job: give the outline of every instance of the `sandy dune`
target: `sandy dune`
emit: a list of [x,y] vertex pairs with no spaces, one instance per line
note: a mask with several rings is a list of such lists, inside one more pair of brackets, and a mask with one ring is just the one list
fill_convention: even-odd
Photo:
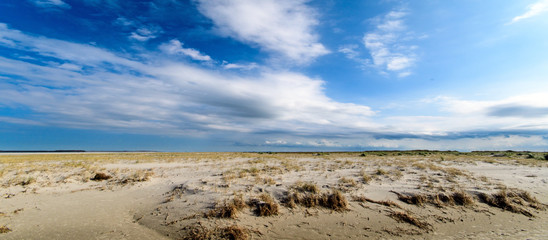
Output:
[[279,153],[275,154],[243,153],[122,153],[36,154],[0,155],[0,239],[230,239],[346,239],[350,238],[377,239],[548,239],[548,212],[544,203],[548,203],[548,164],[540,153],[494,152],[469,153],[443,152],[372,152],[368,153]]

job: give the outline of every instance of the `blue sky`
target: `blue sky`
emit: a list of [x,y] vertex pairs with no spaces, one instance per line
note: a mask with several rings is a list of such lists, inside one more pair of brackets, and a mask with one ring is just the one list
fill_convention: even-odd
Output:
[[548,0],[370,1],[233,0],[206,1],[149,0],[145,1],[101,0],[3,0],[0,4],[0,150],[20,150],[45,149],[200,151],[312,151],[394,149],[481,150],[548,150]]

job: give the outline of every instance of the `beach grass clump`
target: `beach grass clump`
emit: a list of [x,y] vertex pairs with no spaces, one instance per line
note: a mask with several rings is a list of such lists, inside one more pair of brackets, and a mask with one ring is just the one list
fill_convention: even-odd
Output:
[[391,171],[390,172],[391,176],[392,176],[396,179],[400,179],[404,176],[403,175],[402,171],[398,170],[399,169],[395,169]]
[[399,200],[406,203],[423,207],[427,204],[430,204],[438,207],[442,207],[446,205],[451,205],[470,206],[474,204],[474,198],[466,192],[462,191],[457,191],[447,195],[443,193],[433,194],[406,193],[399,193],[394,191],[390,191],[396,194]]
[[457,205],[465,206],[469,206],[474,204],[474,200],[472,196],[463,191],[459,191],[455,192],[451,195],[452,201],[453,202]]
[[186,240],[201,240],[212,239],[214,232],[204,226],[200,224],[196,224],[194,225],[185,227],[185,228],[181,229],[186,232],[186,235],[181,239]]
[[394,207],[401,208],[398,204],[390,200],[381,200],[379,201],[368,198],[364,196],[352,196],[352,200],[358,202],[363,202],[361,203],[368,202],[373,203],[389,207]]
[[271,196],[272,195],[266,194],[268,193],[263,193],[257,198],[259,199],[253,199],[248,202],[248,206],[254,207],[254,213],[258,216],[270,216],[277,215],[279,212],[279,206]]
[[221,239],[240,240],[244,240],[249,239],[249,235],[248,230],[244,228],[237,225],[226,226],[228,227],[217,228],[216,231],[218,232]]
[[521,207],[519,207],[524,205],[523,201],[529,202],[534,206],[538,206],[532,204],[538,204],[538,202],[528,196],[524,194],[520,195],[519,193],[513,192],[509,192],[505,190],[502,190],[493,194],[479,193],[478,196],[481,202],[488,204],[490,206],[499,208],[503,210],[509,211],[515,213],[519,213],[524,215],[528,217],[533,217],[534,215],[530,212]]
[[11,229],[4,225],[3,225],[1,226],[0,227],[0,234],[7,233],[12,231]]
[[427,195],[423,194],[414,194],[408,193],[410,194],[404,194],[393,191],[390,191],[397,195],[398,199],[399,200],[406,203],[415,205],[423,207],[428,201],[428,199]]
[[255,183],[257,184],[274,185],[276,184],[276,182],[273,178],[269,177],[264,177],[256,176],[255,179]]
[[340,191],[336,190],[335,190],[330,194],[326,195],[327,198],[325,203],[321,204],[325,207],[338,211],[342,211],[347,209],[348,202],[347,201],[345,197]]
[[361,181],[362,179],[363,183],[367,184],[371,182],[372,181],[372,177],[363,170],[360,173]]
[[228,170],[221,173],[222,178],[221,176],[221,179],[225,182],[229,182],[235,179],[236,178],[236,174],[232,170]]
[[249,175],[253,176],[257,176],[261,171],[261,170],[255,167],[250,167],[252,168],[245,169],[241,169],[238,174],[239,179],[240,178],[244,178]]
[[429,223],[422,221],[419,220],[410,214],[405,212],[393,211],[389,216],[399,222],[404,222],[415,226],[421,229],[425,230],[429,230],[431,229],[431,225]]
[[189,226],[182,229],[187,234],[181,238],[187,240],[203,240],[218,239],[241,240],[245,240],[249,239],[249,230],[244,228],[237,225],[234,225],[222,227],[216,227],[211,229],[204,226],[200,223]]
[[126,176],[124,176],[121,180],[121,182],[125,183],[134,182],[143,182],[149,180],[152,175],[153,177],[153,172],[150,170],[145,170],[141,169],[143,170],[138,170],[130,173]]
[[357,185],[356,181],[354,179],[350,178],[343,177],[339,179],[339,182],[347,186],[352,187],[356,187]]
[[442,207],[446,205],[454,205],[455,203],[452,196],[451,195],[447,195],[443,193],[437,193],[439,194],[434,194],[429,196],[429,202],[430,202],[436,206],[441,208]]
[[228,201],[224,201],[222,204],[218,204],[211,210],[204,215],[207,217],[226,218],[230,218],[235,219],[239,211],[246,207],[246,205],[244,201],[241,196],[237,196],[232,199],[232,200]]
[[319,189],[316,184],[309,182],[298,182],[292,187],[296,190],[300,192],[317,193],[319,193]]
[[295,208],[300,202],[301,197],[299,192],[288,192],[282,202],[285,206],[291,208]]
[[378,168],[375,173],[375,174],[380,176],[387,175],[388,173],[387,171],[380,168]]
[[297,205],[303,206],[307,208],[317,207],[321,207],[331,209],[337,211],[343,211],[347,209],[348,202],[344,195],[338,190],[334,190],[330,193],[309,193],[291,192],[287,194],[283,202],[287,207],[293,208]]

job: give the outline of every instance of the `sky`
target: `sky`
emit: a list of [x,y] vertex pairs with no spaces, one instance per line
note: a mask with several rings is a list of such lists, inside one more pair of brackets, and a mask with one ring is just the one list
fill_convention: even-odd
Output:
[[427,149],[434,150],[517,150],[548,151],[548,0],[438,0],[422,1],[388,0],[371,1],[243,0],[138,0],[1,0],[0,5],[0,150],[47,150],[74,149],[96,151],[119,150],[192,151],[342,151]]

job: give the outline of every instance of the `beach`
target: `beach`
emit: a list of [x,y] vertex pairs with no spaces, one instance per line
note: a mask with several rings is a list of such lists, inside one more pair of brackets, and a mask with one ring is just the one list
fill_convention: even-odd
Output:
[[5,239],[351,239],[547,239],[548,233],[545,226],[548,222],[548,161],[544,160],[544,153],[514,152],[497,152],[376,151],[372,152],[310,153],[130,153],[0,154],[0,238]]

